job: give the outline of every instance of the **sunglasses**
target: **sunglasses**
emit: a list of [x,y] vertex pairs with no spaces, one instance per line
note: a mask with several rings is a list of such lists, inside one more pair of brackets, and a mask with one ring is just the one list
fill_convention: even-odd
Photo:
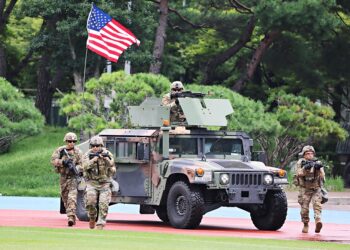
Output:
[[65,142],[72,143],[76,143],[76,141],[74,140],[68,140]]
[[102,145],[96,144],[91,144],[89,145],[93,148],[94,147],[100,147]]
[[172,91],[182,91],[184,89],[180,88],[173,88]]

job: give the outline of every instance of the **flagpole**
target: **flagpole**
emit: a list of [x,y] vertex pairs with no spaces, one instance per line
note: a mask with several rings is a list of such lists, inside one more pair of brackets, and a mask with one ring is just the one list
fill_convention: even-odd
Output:
[[[85,91],[85,85],[86,73],[87,57],[88,52],[88,48],[86,48],[84,63],[83,77],[82,86],[82,102],[81,100],[82,108],[82,113],[80,114],[84,115],[85,113],[85,109],[84,107],[85,103],[85,99],[84,95]],[[85,141],[83,127],[83,123],[81,123],[80,135],[80,139],[81,141],[83,137]]]

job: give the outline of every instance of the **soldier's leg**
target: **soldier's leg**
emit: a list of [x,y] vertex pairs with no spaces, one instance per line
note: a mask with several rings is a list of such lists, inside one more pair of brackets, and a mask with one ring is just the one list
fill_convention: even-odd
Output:
[[86,189],[85,196],[85,200],[86,208],[89,218],[89,226],[91,229],[95,227],[95,221],[97,217],[97,211],[96,207],[98,191],[93,187],[88,185]]
[[111,189],[109,186],[108,188],[104,188],[100,191],[99,200],[99,214],[97,224],[96,224],[98,229],[103,229],[103,228],[106,223],[106,219],[108,212],[109,204],[111,200],[111,193],[112,195]]
[[67,183],[68,194],[67,197],[67,205],[66,209],[67,213],[67,216],[75,216],[76,212],[77,200],[77,193],[78,195],[77,187],[77,183],[75,179],[70,179]]
[[323,225],[322,224],[321,220],[322,208],[322,203],[321,205],[322,198],[321,189],[317,189],[314,193],[314,194],[312,198],[312,202],[313,206],[315,223],[316,225],[315,232],[318,233],[320,232]]
[[66,210],[68,206],[67,205],[69,189],[68,190],[67,180],[62,178],[60,178],[60,185],[61,197],[65,207]]
[[299,192],[298,199],[298,203],[300,204],[301,208],[301,209],[300,213],[302,222],[307,223],[309,222],[309,206],[312,196],[305,188],[301,188]]
[[305,188],[300,188],[298,199],[298,201],[301,207],[300,216],[301,214],[301,219],[303,223],[303,227],[302,232],[304,233],[308,233],[309,225],[308,227],[309,219],[309,206],[311,199],[312,195],[311,197],[310,195]]
[[75,215],[76,217],[77,196],[78,193],[77,188],[77,180],[75,179],[70,179],[68,182],[68,195],[67,206],[66,210],[68,219],[68,226],[72,226],[75,225],[75,219],[76,221]]

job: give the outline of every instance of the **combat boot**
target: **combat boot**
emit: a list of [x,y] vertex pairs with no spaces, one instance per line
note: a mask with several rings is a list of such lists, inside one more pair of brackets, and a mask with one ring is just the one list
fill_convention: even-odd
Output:
[[308,233],[309,227],[308,223],[304,222],[304,227],[303,225],[302,233]]
[[76,224],[76,219],[74,215],[72,216],[68,216],[68,226],[71,227]]
[[104,225],[98,225],[97,224],[96,229],[101,230],[105,229],[104,228]]
[[323,225],[321,221],[319,219],[317,220],[316,221],[315,233],[320,233],[321,230]]
[[89,222],[89,227],[90,229],[94,229],[96,224],[95,219],[90,219]]

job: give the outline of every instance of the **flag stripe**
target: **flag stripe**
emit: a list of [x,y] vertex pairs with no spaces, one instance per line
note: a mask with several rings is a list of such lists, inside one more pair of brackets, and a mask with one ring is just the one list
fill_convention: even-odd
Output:
[[88,43],[89,44],[91,43],[97,45],[95,46],[100,46],[107,51],[109,51],[111,53],[118,53],[119,55],[122,54],[123,50],[124,49],[120,49],[109,45],[103,41],[96,38],[90,37]]
[[122,50],[122,51],[128,48],[129,47],[123,44],[118,42],[111,39],[106,38],[103,34],[99,34],[91,33],[90,36],[91,38],[98,39],[102,42],[108,46],[108,45],[112,47],[112,48],[116,48]]
[[134,34],[115,20],[109,16],[109,15],[98,8],[93,4],[88,18],[87,25],[88,35],[87,44],[87,48],[96,53],[114,62],[118,60],[123,51],[135,43],[139,46],[140,41],[136,38]]

